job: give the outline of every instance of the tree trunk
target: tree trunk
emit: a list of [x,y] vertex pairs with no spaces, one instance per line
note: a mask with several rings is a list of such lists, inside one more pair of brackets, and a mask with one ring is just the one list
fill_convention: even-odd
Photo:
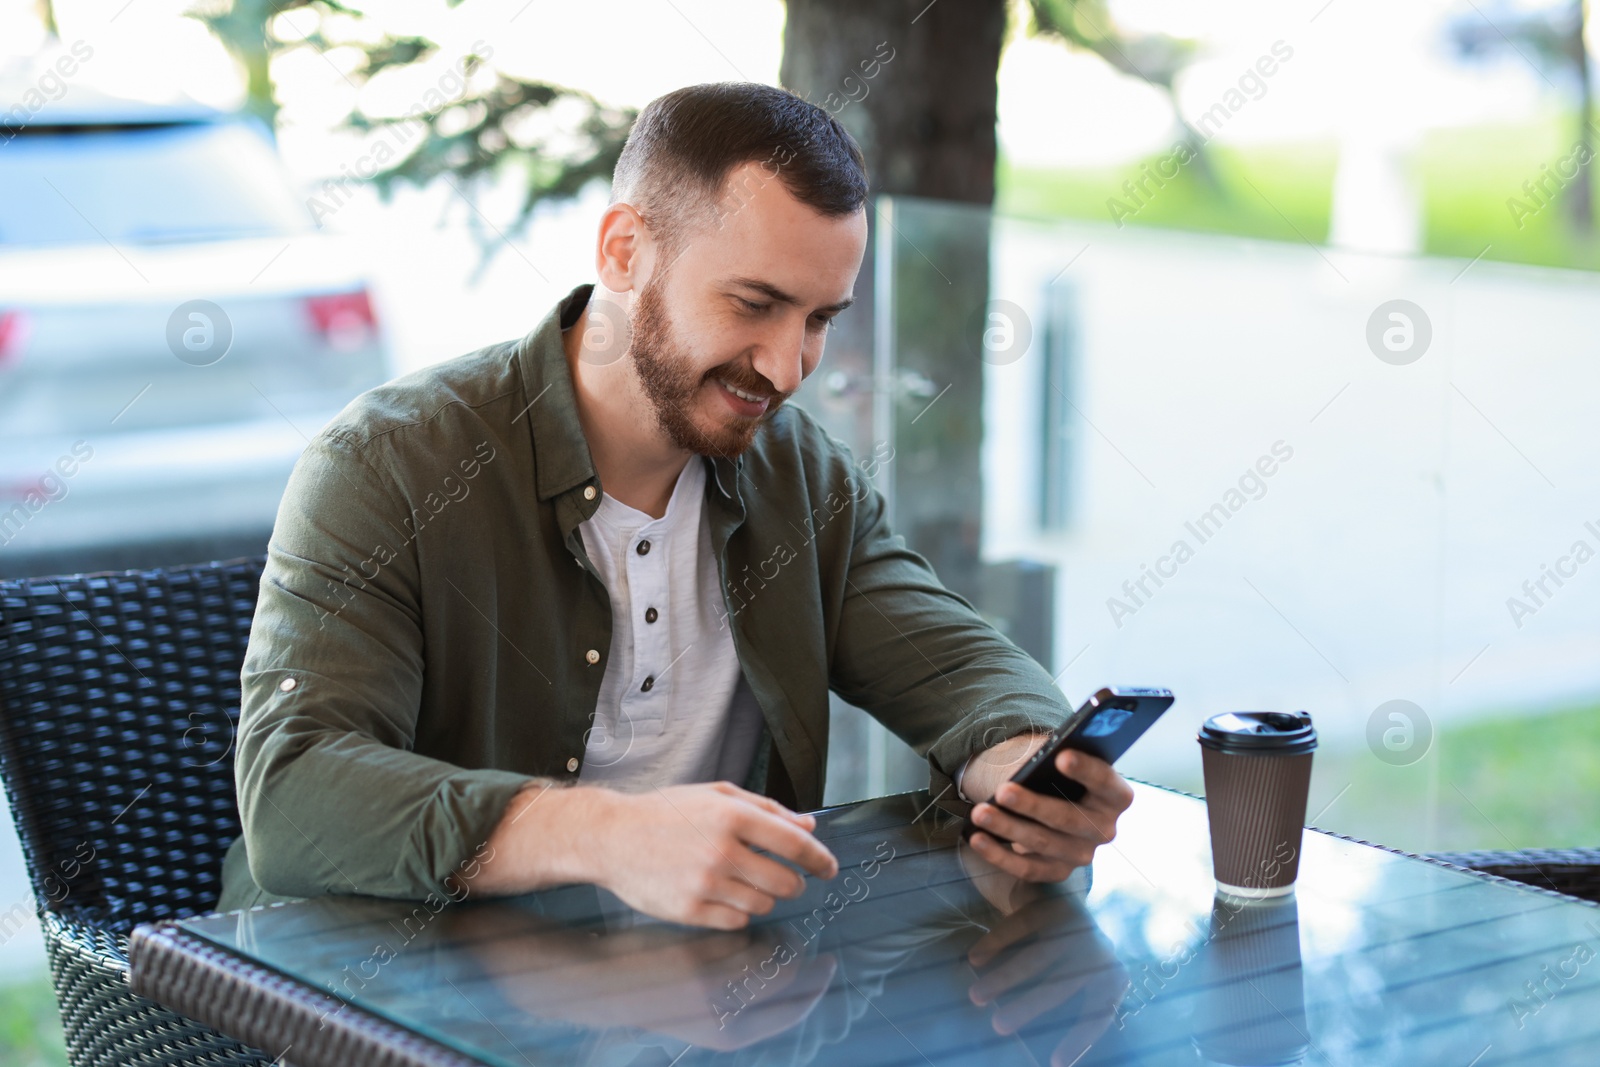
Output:
[[[892,426],[872,425],[873,440],[857,432],[845,437],[860,451],[889,436],[896,452],[891,477],[896,524],[912,546],[930,558],[946,585],[976,600],[982,493],[980,476],[983,342],[989,293],[989,213],[995,194],[997,71],[1007,18],[1002,0],[789,0],[781,78],[787,88],[831,111],[862,144],[874,193],[888,193],[897,200],[891,226],[873,241],[893,240],[893,381],[884,381],[882,357],[871,390],[893,389]],[[862,280],[872,281],[870,259]]]
[[[1592,160],[1595,147],[1591,124],[1593,120],[1593,87],[1585,39],[1586,21],[1586,0],[1573,0],[1575,8],[1575,28],[1569,44],[1572,53],[1571,57],[1579,84],[1578,119],[1578,134],[1584,158]],[[1578,178],[1570,190],[1570,211],[1575,227],[1583,238],[1587,238],[1594,229],[1592,180],[1590,175],[1591,165],[1581,166]]]
[[[991,205],[995,194],[997,72],[1006,19],[1004,0],[831,0],[788,0],[780,80],[787,89],[830,110],[863,146],[875,192]],[[871,68],[881,46],[894,57],[880,66],[875,76],[863,79],[863,62]]]

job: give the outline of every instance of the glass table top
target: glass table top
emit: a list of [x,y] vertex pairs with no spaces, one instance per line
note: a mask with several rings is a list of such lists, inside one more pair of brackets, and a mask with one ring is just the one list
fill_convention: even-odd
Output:
[[1600,910],[1308,830],[1296,895],[1283,903],[1237,906],[1215,899],[1203,802],[1138,784],[1136,801],[1090,869],[1055,887],[1018,886],[985,866],[959,839],[959,823],[919,791],[818,812],[818,833],[839,859],[841,872],[739,932],[706,931],[659,922],[633,912],[604,890],[575,886],[505,899],[430,905],[343,896],[188,920],[187,931],[491,1065],[866,1064],[1321,1064],[1594,1064],[1600,1056]]

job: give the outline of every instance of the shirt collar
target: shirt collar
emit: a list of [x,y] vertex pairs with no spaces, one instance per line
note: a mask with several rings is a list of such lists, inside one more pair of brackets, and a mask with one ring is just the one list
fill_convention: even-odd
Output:
[[578,415],[575,391],[562,340],[562,328],[574,323],[589,299],[594,285],[587,283],[577,286],[553,308],[522,341],[517,356],[525,389],[518,417],[527,419],[534,451],[535,483],[540,502],[586,483],[598,485],[598,480]]
[[[536,491],[541,502],[585,484],[600,485],[578,415],[576,394],[562,339],[562,330],[574,324],[590,299],[594,283],[576,285],[523,339],[517,354],[524,386],[520,418],[527,418],[534,450]],[[738,485],[744,457],[708,457],[714,482],[722,495],[743,507]],[[592,514],[593,504],[583,510]]]

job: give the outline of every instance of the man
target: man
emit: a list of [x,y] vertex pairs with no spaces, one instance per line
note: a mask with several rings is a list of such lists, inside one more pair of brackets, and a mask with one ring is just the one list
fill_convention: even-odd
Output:
[[1014,844],[977,833],[972,846],[993,866],[1025,881],[1060,881],[1110,837],[1132,791],[1105,763],[1073,753],[1060,766],[1091,789],[1077,806],[1000,783],[1067,712],[1046,673],[989,626],[887,528],[884,505],[846,449],[786,400],[819,365],[829,321],[848,306],[865,247],[867,182],[858,146],[826,112],[776,88],[745,83],[692,86],[657,99],[642,112],[619,161],[596,247],[597,286],[580,285],[527,336],[410,375],[361,396],[306,448],[278,514],[246,659],[236,773],[244,833],[226,858],[222,908],[334,892],[417,898],[446,892],[515,893],[563,883],[595,883],[649,916],[731,930],[803,889],[803,875],[834,877],[836,860],[811,834],[823,790],[830,688],[873,714],[929,759],[934,796],[977,798],[976,822]]

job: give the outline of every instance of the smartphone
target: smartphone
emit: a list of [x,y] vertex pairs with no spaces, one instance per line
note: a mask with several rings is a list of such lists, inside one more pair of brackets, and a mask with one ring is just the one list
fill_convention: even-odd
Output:
[[[1055,766],[1056,755],[1066,749],[1085,752],[1110,764],[1115,762],[1172,704],[1175,698],[1169,690],[1160,688],[1117,687],[1100,689],[1048,738],[1046,742],[1009,780],[1036,792],[1075,802],[1085,796],[1086,790],[1082,784],[1062,774]],[[977,828],[968,817],[963,828],[963,837],[969,837]],[[1008,843],[993,831],[984,830],[998,841]]]

